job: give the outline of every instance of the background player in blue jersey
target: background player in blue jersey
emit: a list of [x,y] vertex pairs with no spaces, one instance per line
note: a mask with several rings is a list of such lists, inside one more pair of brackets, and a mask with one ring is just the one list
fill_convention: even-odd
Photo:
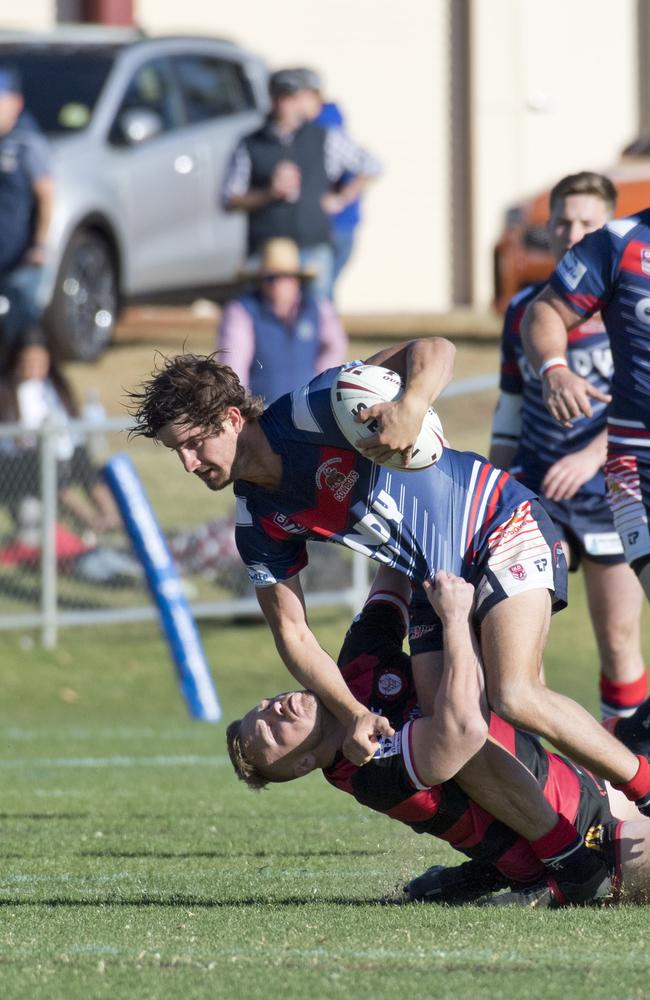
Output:
[[[467,902],[512,881],[537,885],[507,898],[506,902],[546,905],[585,900],[584,887],[573,884],[565,872],[543,883],[546,838],[524,829],[525,841],[478,806],[464,790],[462,766],[488,738],[493,781],[506,796],[509,776],[517,761],[531,770],[544,794],[560,807],[565,823],[574,822],[591,843],[597,831],[620,892],[622,875],[625,898],[647,902],[650,888],[650,824],[623,795],[561,757],[544,750],[538,740],[487,714],[481,665],[471,626],[473,587],[459,578],[440,572],[428,593],[445,628],[444,666],[432,716],[420,717],[409,657],[401,649],[408,622],[408,587],[404,577],[381,567],[362,613],[354,620],[339,655],[340,671],[359,699],[383,710],[395,726],[395,736],[382,740],[371,762],[359,769],[342,755],[343,727],[311,692],[290,692],[266,699],[228,727],[227,744],[236,773],[250,788],[261,789],[271,782],[285,782],[319,769],[333,786],[354,796],[358,802],[412,827],[416,832],[440,837],[474,860],[454,874],[433,869],[408,884],[408,898]],[[650,735],[642,724],[650,715],[649,701],[634,720],[626,719],[628,743],[638,752],[650,751]]]
[[[501,391],[494,418],[490,459],[495,465],[509,470],[538,495],[560,531],[570,569],[583,568],[591,618],[601,659],[600,681],[602,718],[632,714],[647,696],[647,677],[640,644],[640,625],[643,591],[626,561],[607,501],[603,467],[606,460],[606,403],[595,400],[591,415],[563,428],[545,409],[541,379],[526,358],[520,334],[521,320],[527,307],[543,287],[543,282],[520,291],[512,300],[506,314],[501,344]],[[607,177],[590,171],[564,177],[551,191],[548,229],[552,253],[557,261],[586,235],[602,227],[613,217],[617,191]],[[613,367],[608,335],[598,313],[569,332],[567,358],[570,369],[606,395],[609,391]]]
[[[332,383],[346,370],[332,369],[260,413],[261,405],[246,394],[232,371],[212,358],[183,355],[168,360],[132,397],[137,433],[154,438],[177,454],[184,467],[215,491],[234,481],[238,503],[236,540],[284,663],[302,686],[316,692],[350,732],[344,749],[357,765],[373,756],[377,736],[389,733],[389,724],[351,696],[330,656],[319,646],[307,622],[299,574],[305,564],[307,539],[337,542],[399,570],[417,584],[444,570],[466,578],[476,589],[475,623],[480,633],[490,706],[502,717],[545,736],[591,770],[622,785],[631,799],[650,799],[650,768],[639,774],[638,759],[602,729],[582,707],[540,683],[539,672],[553,604],[564,606],[567,567],[554,525],[532,493],[479,456],[446,449],[436,466],[413,473],[376,465],[351,447],[338,428],[329,405]],[[378,420],[379,431],[363,448],[374,459],[399,451],[407,461],[426,409],[450,380],[454,348],[445,340],[435,338],[386,349],[368,361],[389,366],[406,379],[402,400],[369,408],[363,416]],[[442,627],[419,586],[412,602],[410,640],[420,704],[429,711],[435,698],[442,653]],[[539,828],[557,827],[557,818],[523,768],[518,786],[511,782],[508,802],[496,794],[484,772],[481,752],[471,762],[477,796],[493,809],[527,815],[533,810]],[[560,826],[554,841],[557,856],[571,857],[582,847]]]
[[610,406],[608,412],[608,460],[605,468],[610,504],[627,559],[638,576],[645,593],[650,599],[650,532],[647,519],[650,508],[650,208],[637,215],[609,222],[604,228],[585,237],[562,258],[547,287],[529,307],[522,323],[522,335],[529,360],[543,379],[544,398],[550,413],[565,426],[592,415],[592,403],[608,402],[610,398],[568,367],[566,356],[569,331],[599,310],[609,335],[614,364]]

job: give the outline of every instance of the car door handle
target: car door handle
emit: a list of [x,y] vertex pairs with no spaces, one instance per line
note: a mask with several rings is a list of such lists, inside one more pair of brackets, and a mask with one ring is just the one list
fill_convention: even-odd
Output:
[[186,154],[179,154],[174,161],[174,170],[179,174],[183,175],[191,173],[195,168],[196,164],[194,159],[190,156]]

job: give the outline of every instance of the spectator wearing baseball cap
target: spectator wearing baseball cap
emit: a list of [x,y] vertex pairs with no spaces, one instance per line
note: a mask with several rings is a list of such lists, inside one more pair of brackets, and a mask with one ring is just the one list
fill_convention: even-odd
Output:
[[286,238],[272,238],[262,247],[259,266],[243,275],[252,285],[251,290],[225,305],[222,316],[218,346],[223,353],[225,362],[236,372],[242,384],[256,395],[262,396],[268,405],[280,396],[305,384],[322,371],[342,364],[346,356],[347,340],[341,323],[330,300],[315,297],[311,286],[316,276],[314,267],[301,264],[299,249],[293,240]]
[[[244,138],[234,151],[222,190],[222,200],[226,210],[247,212],[248,218],[248,255],[254,265],[263,243],[275,237],[291,238],[298,245],[302,265],[312,265],[319,270],[313,288],[315,295],[331,298],[333,261],[330,219],[332,191],[348,171],[357,178],[368,179],[379,172],[379,166],[371,156],[357,146],[340,129],[324,130],[306,119],[304,108],[305,82],[301,70],[283,69],[272,74],[269,81],[271,112],[262,127]],[[337,197],[341,200],[345,195],[339,191]]]
[[22,330],[32,327],[38,322],[42,310],[38,295],[46,244],[54,202],[54,189],[48,143],[32,121],[23,114],[24,104],[19,74],[12,66],[0,65],[0,294],[5,300],[5,314],[2,319],[2,354]]

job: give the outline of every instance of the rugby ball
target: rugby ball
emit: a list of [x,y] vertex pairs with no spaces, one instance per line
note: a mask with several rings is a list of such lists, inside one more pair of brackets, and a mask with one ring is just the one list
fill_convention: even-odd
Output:
[[[374,419],[362,424],[354,418],[364,410],[378,403],[397,401],[403,393],[403,382],[398,374],[386,368],[372,365],[361,365],[340,371],[331,386],[331,408],[339,428],[349,443],[355,447],[358,440],[373,436],[377,430],[377,423]],[[429,408],[425,416],[408,465],[404,466],[398,453],[380,464],[405,471],[414,471],[432,466],[439,460],[444,448],[444,434],[439,417],[433,409]]]

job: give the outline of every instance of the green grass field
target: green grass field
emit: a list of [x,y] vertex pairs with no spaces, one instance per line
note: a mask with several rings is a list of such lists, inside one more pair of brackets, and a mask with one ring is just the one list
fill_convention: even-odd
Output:
[[[0,998],[37,1000],[257,998],[420,998],[628,1000],[650,997],[649,913],[640,907],[547,913],[382,905],[410,877],[430,865],[461,860],[449,847],[363,809],[315,775],[255,796],[234,779],[225,755],[224,726],[189,722],[164,645],[153,626],[63,631],[56,651],[43,652],[29,635],[1,635],[3,694],[0,705],[0,854]],[[287,688],[287,674],[277,660],[265,625],[205,624],[201,630],[228,721],[263,696]],[[579,580],[573,582],[571,609],[555,619],[547,659],[548,681],[596,710],[596,657]],[[146,446],[141,453],[152,478],[157,509],[165,523],[179,510],[206,517],[212,496]],[[444,422],[459,447],[485,448],[493,397],[488,394],[447,405]],[[101,369],[83,369],[89,381],[114,369],[114,384],[130,385],[150,366],[151,346],[111,351]],[[321,611],[312,619],[318,637],[335,654],[347,624],[346,612]],[[497,363],[493,347],[464,352],[460,374],[473,374]]]
[[[224,726],[188,722],[164,646],[152,627],[65,632],[57,650],[45,654],[16,635],[2,640],[4,694],[0,711],[3,873],[0,885],[0,996],[8,998],[164,998],[243,997],[435,997],[634,998],[650,997],[647,911],[641,908],[550,913],[381,905],[408,877],[434,863],[458,859],[448,847],[359,807],[316,775],[255,796],[233,778],[224,753]],[[228,720],[262,696],[285,688],[286,678],[262,625],[212,625],[202,630]],[[579,587],[572,612],[558,617],[547,662],[550,681],[596,708],[594,654]],[[346,613],[321,612],[313,619],[319,638],[334,652],[345,628]]]

